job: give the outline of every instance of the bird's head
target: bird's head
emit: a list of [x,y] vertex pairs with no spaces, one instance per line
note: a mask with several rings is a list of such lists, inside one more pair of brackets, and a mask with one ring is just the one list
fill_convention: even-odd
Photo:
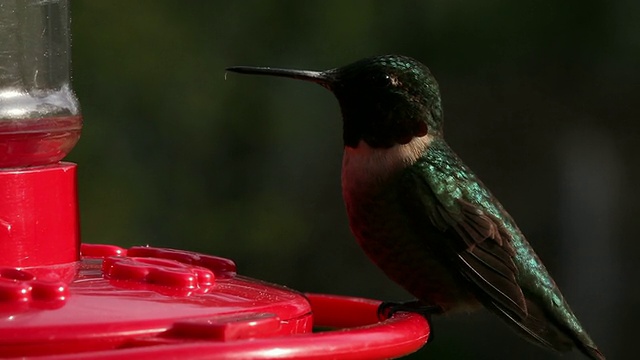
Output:
[[413,138],[427,135],[438,136],[442,135],[442,109],[438,84],[426,66],[409,57],[396,55],[386,55],[363,59],[342,67],[324,71],[315,71],[280,69],[264,67],[231,67],[226,70],[240,73],[270,75],[294,78],[318,83],[333,92],[339,102],[343,117],[343,137],[345,146],[356,147],[361,140],[374,148],[387,148],[397,144],[408,144]]

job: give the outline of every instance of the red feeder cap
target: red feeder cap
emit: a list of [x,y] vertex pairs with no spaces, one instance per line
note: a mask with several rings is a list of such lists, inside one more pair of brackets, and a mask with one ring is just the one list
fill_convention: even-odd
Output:
[[76,185],[76,164],[62,162],[53,165],[23,168],[0,169],[0,266],[27,267],[67,263],[79,260],[79,230]]

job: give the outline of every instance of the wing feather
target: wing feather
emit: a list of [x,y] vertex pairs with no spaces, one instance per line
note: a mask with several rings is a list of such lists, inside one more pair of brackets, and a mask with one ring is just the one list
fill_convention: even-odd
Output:
[[518,272],[513,259],[515,253],[507,232],[494,217],[489,214],[480,207],[465,199],[459,198],[445,203],[441,201],[425,178],[418,172],[409,171],[412,187],[418,191],[418,198],[409,199],[409,193],[406,200],[414,210],[424,212],[430,220],[431,224],[447,235],[447,244],[443,244],[439,247],[450,253],[446,257],[454,259],[461,274],[479,289],[481,296],[498,305],[502,311],[506,311],[517,319],[525,319],[528,313],[525,297],[517,281]]
[[[419,215],[410,217],[417,220],[413,225],[418,232],[429,229],[423,232],[425,239],[430,236],[429,246],[441,256],[444,262],[451,265],[451,271],[458,272],[469,281],[478,299],[528,339],[539,345],[559,351],[568,351],[575,344],[592,359],[605,359],[585,331],[568,332],[567,324],[551,317],[544,301],[540,302],[534,300],[538,298],[518,284],[519,271],[516,265],[516,254],[513,243],[521,235],[507,213],[469,169],[456,156],[443,141],[431,142],[429,150],[402,174],[406,191],[403,196],[406,209]],[[434,236],[434,228],[443,236]],[[428,218],[430,223],[418,220]]]

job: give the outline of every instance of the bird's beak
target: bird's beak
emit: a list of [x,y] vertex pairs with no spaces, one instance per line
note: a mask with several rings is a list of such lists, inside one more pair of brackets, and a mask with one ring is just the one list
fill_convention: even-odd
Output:
[[227,71],[245,74],[263,75],[285,77],[313,82],[319,84],[328,89],[331,89],[331,85],[335,79],[332,71],[317,71],[299,70],[261,67],[235,66],[225,69]]

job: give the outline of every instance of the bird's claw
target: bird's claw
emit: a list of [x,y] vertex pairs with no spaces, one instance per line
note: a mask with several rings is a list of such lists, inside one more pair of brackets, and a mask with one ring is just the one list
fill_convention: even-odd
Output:
[[444,311],[439,306],[429,305],[416,300],[417,301],[399,302],[383,302],[378,306],[377,315],[379,320],[384,321],[392,317],[397,312],[410,312],[417,313],[425,317],[431,328],[431,330],[427,342],[433,341],[433,329],[431,325],[431,316],[435,314],[440,314]]
[[378,318],[381,321],[387,320],[397,312],[412,312],[417,313],[425,317],[429,322],[431,319],[431,315],[442,313],[442,309],[438,306],[428,305],[419,301],[409,301],[407,302],[382,302],[378,308],[377,312]]

